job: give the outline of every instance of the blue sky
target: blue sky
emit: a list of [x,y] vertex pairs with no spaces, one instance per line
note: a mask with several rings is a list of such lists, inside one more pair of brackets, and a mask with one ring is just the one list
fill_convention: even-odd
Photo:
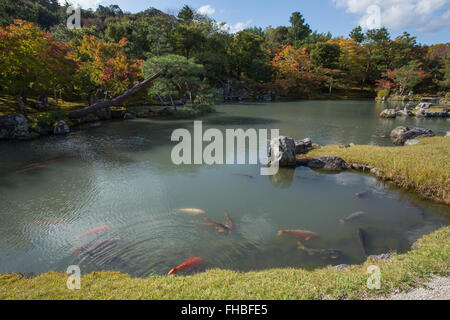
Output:
[[238,30],[248,26],[258,26],[265,27],[270,26],[289,25],[289,15],[295,11],[300,11],[304,16],[312,29],[321,32],[332,32],[333,36],[346,35],[357,25],[370,25],[373,7],[379,8],[381,24],[390,28],[392,36],[396,36],[405,31],[417,36],[419,43],[429,44],[441,42],[450,42],[450,0],[285,0],[271,1],[249,0],[141,0],[72,0],[79,3],[84,7],[90,7],[100,4],[104,5],[117,4],[125,11],[136,12],[152,7],[175,14],[185,3],[194,8],[199,8],[219,22],[227,22],[232,30]]

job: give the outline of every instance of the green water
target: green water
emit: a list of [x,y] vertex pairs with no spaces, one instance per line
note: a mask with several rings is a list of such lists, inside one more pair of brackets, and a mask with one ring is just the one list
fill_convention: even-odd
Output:
[[[369,254],[381,254],[389,251],[406,252],[416,239],[450,222],[448,206],[420,200],[413,195],[381,183],[369,176],[350,172],[326,174],[304,168],[282,169],[276,177],[259,176],[260,166],[174,166],[171,161],[171,151],[174,144],[169,140],[174,129],[182,128],[193,129],[193,120],[176,121],[143,119],[124,122],[106,122],[83,131],[75,131],[66,137],[50,137],[30,142],[0,142],[0,273],[17,272],[37,274],[51,270],[64,272],[69,265],[80,265],[82,273],[100,270],[118,270],[137,276],[166,273],[172,268],[193,257],[202,257],[205,262],[204,268],[219,268],[243,271],[282,267],[305,267],[312,268],[329,265],[360,263],[366,260],[356,239],[356,228],[363,228],[368,235],[367,250]],[[419,126],[429,128],[441,135],[450,130],[448,119],[409,119],[383,120],[376,117],[384,107],[368,101],[307,101],[303,102],[217,106],[217,113],[202,118],[204,128],[233,129],[237,128],[280,129],[280,134],[301,138],[309,137],[317,144],[341,143],[390,145],[389,132],[398,125]],[[318,233],[319,237],[304,243],[310,248],[341,250],[344,256],[335,260],[324,260],[297,249],[297,239],[288,236],[278,237],[278,231],[284,229],[306,229]],[[235,227],[232,235],[224,235],[201,223],[205,216],[224,224],[224,211],[229,213]],[[364,211],[367,216],[351,224],[341,225],[338,221],[357,211]],[[197,217],[175,213],[175,208],[198,208],[206,211],[205,215]],[[41,168],[23,173],[15,173],[31,164],[52,159],[56,160]],[[107,230],[77,240],[76,236],[99,226],[109,226]],[[118,238],[116,245],[100,245],[102,241]],[[355,193],[369,191],[368,198],[356,199]],[[76,248],[95,248],[79,253]],[[251,179],[236,174],[251,175]]]

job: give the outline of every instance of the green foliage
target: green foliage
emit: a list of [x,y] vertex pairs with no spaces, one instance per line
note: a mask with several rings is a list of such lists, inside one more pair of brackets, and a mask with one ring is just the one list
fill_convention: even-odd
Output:
[[4,90],[14,95],[21,95],[24,97],[27,92],[36,94],[47,93],[51,93],[55,90],[61,90],[70,87],[70,78],[76,69],[76,64],[68,47],[52,38],[48,33],[42,31],[35,24],[16,19],[15,23],[5,28],[0,28],[0,85]]
[[366,38],[362,30],[361,26],[359,26],[355,28],[350,32],[349,37],[353,40],[358,43],[362,43]]
[[64,120],[67,116],[65,112],[59,111],[52,111],[54,112],[47,113],[43,115],[40,115],[37,120],[37,125],[38,125],[42,128],[50,127],[61,120]]
[[300,12],[294,12],[291,16],[290,21],[291,25],[290,34],[292,41],[292,42],[302,40],[308,37],[311,33],[312,32],[310,28],[309,24],[305,23],[305,20]]
[[203,65],[196,63],[194,59],[189,59],[185,57],[177,55],[168,55],[161,57],[154,57],[146,61],[143,66],[143,74],[147,77],[161,70],[166,70],[165,74],[156,80],[154,84],[148,91],[151,97],[156,97],[162,101],[168,100],[173,106],[176,99],[186,99],[192,102],[204,91],[209,89],[209,86],[202,80],[205,75],[205,69]]
[[[373,88],[377,85],[386,90],[403,91],[414,87],[414,76],[419,71],[411,69],[411,61],[421,62],[421,70],[431,76],[423,79],[415,87],[425,92],[446,91],[450,86],[450,47],[447,43],[428,47],[418,44],[415,37],[405,33],[393,40],[386,28],[371,30],[364,33],[361,27],[354,28],[347,39],[333,37],[331,33],[312,32],[301,12],[293,12],[286,26],[270,27],[264,30],[258,27],[249,28],[236,33],[226,32],[226,23],[219,24],[211,18],[198,14],[192,7],[184,6],[175,17],[153,8],[137,13],[124,12],[118,5],[100,6],[95,10],[82,10],[82,30],[69,30],[65,25],[67,4],[60,5],[57,0],[1,0],[0,5],[0,25],[6,26],[19,17],[36,23],[43,29],[50,29],[52,44],[46,43],[48,35],[39,30],[34,35],[35,40],[20,40],[22,48],[13,44],[13,56],[6,54],[10,48],[8,41],[3,41],[0,56],[3,60],[0,69],[3,76],[0,80],[0,90],[16,94],[36,91],[61,92],[68,96],[85,99],[94,98],[107,98],[123,92],[140,78],[140,61],[161,58],[167,57],[175,62],[174,56],[183,56],[188,62],[188,68],[181,71],[183,79],[193,72],[188,82],[192,88],[178,81],[163,79],[157,82],[152,95],[160,100],[185,99],[194,101],[212,87],[223,87],[228,80],[245,80],[251,90],[261,92],[271,90],[280,94],[296,92],[295,96],[302,97],[326,90],[330,92],[333,86],[340,87],[343,91]],[[70,47],[66,54],[46,64],[41,56],[62,52],[54,49],[63,44]],[[55,72],[55,66],[62,67],[64,60],[76,59],[75,71]],[[201,75],[197,73],[193,65],[202,65]],[[19,63],[18,55],[25,55],[26,59]],[[25,68],[25,75],[18,72],[21,66]],[[385,78],[389,71],[394,80]],[[112,44],[120,44],[118,49]]]
[[311,58],[314,64],[321,67],[332,69],[336,68],[338,64],[341,52],[339,44],[324,42],[316,44],[314,48],[311,52]]
[[384,89],[380,90],[379,89],[377,96],[377,97],[381,99],[381,98],[385,98],[389,96],[389,91]]
[[321,43],[324,42],[328,42],[332,37],[331,33],[319,33],[315,31],[310,35],[302,40],[294,41],[294,45],[296,48],[300,48],[304,47],[308,49],[309,49],[313,48],[315,44]]
[[233,75],[237,78],[251,74],[255,70],[252,70],[252,64],[254,60],[263,60],[265,57],[265,53],[262,47],[264,40],[261,36],[256,34],[250,30],[244,30],[237,33],[233,39],[230,46],[228,53],[230,55],[232,63],[232,71]]
[[39,24],[42,28],[47,29],[55,25],[60,21],[59,14],[60,8],[56,0],[41,0],[37,1],[25,0],[2,0],[0,3],[0,26],[4,27],[13,23],[17,19],[25,20]]

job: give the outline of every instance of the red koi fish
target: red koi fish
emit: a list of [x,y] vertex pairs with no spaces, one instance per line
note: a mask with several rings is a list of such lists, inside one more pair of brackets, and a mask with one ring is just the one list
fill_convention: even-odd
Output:
[[185,262],[179,266],[175,268],[174,268],[169,272],[168,276],[171,276],[176,274],[180,272],[187,271],[200,267],[203,263],[203,259],[199,257],[195,257],[195,258],[189,260]]
[[28,166],[21,170],[16,171],[16,174],[21,174],[26,173],[30,171],[34,171],[34,170],[43,168],[50,164],[54,163],[57,160],[49,160],[47,161],[46,161],[39,163],[32,164]]
[[87,236],[103,231],[110,228],[108,227],[110,226],[102,226],[97,228],[96,228],[82,234],[77,236],[77,237],[75,238],[80,239],[84,237]]
[[310,231],[302,230],[280,230],[278,234],[279,236],[286,235],[290,235],[294,236],[298,238],[303,238],[308,241],[309,240],[315,237],[316,237],[320,236],[316,233]]

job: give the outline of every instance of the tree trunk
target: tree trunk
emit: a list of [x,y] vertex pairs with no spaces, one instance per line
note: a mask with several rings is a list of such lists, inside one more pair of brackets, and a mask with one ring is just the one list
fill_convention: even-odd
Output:
[[161,71],[146,79],[142,82],[134,86],[134,87],[127,91],[122,95],[107,101],[102,101],[80,110],[75,111],[69,114],[69,118],[74,119],[81,118],[99,110],[107,108],[113,106],[117,106],[121,104],[125,101],[130,97],[136,94],[149,85],[155,80],[162,75],[166,71]]

